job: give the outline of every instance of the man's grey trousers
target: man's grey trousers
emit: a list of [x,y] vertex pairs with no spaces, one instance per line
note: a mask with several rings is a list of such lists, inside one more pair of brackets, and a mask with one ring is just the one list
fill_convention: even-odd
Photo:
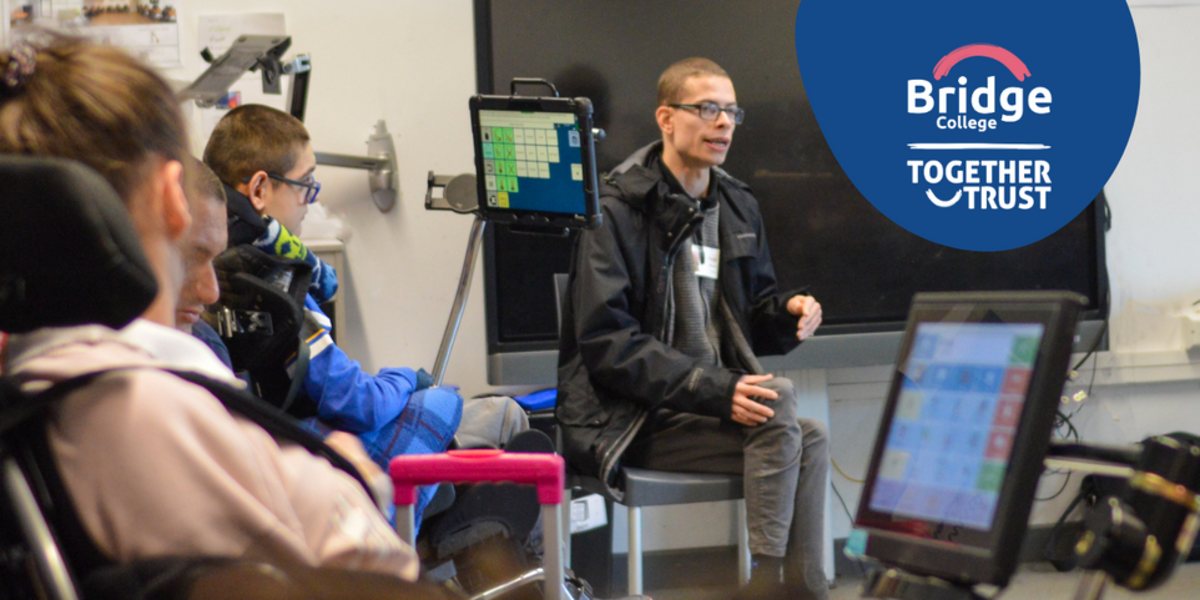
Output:
[[744,476],[750,553],[785,557],[784,577],[790,588],[807,588],[809,597],[824,600],[829,595],[823,567],[824,511],[829,468],[829,445],[827,428],[820,421],[797,417],[797,397],[791,380],[778,377],[758,385],[778,391],[779,399],[762,402],[776,412],[765,424],[749,427],[707,416],[661,410],[654,415],[625,454],[624,462],[631,466],[664,471],[739,474]]

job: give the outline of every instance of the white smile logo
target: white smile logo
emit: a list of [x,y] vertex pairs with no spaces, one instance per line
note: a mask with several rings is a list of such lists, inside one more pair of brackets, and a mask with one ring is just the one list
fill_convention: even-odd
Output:
[[931,189],[927,189],[926,194],[929,200],[935,205],[942,208],[947,208],[952,206],[960,200],[962,195],[962,189],[958,190],[952,198],[948,200],[942,200],[937,197]]

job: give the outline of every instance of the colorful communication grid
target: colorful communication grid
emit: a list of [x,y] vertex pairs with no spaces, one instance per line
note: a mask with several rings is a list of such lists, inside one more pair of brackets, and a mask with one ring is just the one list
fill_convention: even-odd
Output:
[[1035,323],[1002,324],[986,323],[919,323],[911,355],[903,370],[904,378],[870,503],[874,511],[988,530],[991,526],[1044,327]]
[[583,213],[584,207],[582,158],[580,136],[575,115],[568,113],[521,112],[480,110],[480,121],[484,174],[488,206],[494,208]]

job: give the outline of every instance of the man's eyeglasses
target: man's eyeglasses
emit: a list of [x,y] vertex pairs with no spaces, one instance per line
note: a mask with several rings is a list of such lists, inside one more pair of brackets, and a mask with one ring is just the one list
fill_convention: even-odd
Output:
[[716,121],[722,112],[726,113],[734,124],[741,124],[744,120],[745,114],[745,110],[739,107],[734,107],[722,108],[714,102],[703,102],[699,104],[669,104],[670,107],[684,109],[696,109],[700,118],[709,121]]
[[[315,202],[321,189],[321,184],[317,182],[309,177],[307,181],[300,181],[294,180],[272,173],[267,173],[268,177],[275,180],[305,189],[303,200],[305,204],[311,204]],[[243,183],[250,183],[252,177],[247,177],[243,179]]]

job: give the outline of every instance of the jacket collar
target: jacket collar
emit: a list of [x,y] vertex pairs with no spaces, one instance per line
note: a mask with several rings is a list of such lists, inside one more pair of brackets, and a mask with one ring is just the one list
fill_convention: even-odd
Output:
[[703,221],[703,211],[699,202],[685,193],[673,192],[665,179],[659,164],[662,152],[662,141],[657,141],[638,150],[612,172],[606,181],[606,186],[612,186],[602,195],[611,195],[644,213],[663,235],[660,239],[661,249],[669,254],[673,254],[679,240],[686,236],[687,229]]
[[229,230],[228,243],[229,247],[252,243],[266,233],[268,227],[264,219],[258,214],[249,198],[232,187],[224,184],[227,200],[228,230]]
[[[670,190],[658,165],[661,161],[663,142],[658,140],[637,150],[616,167],[607,175],[604,184],[616,189],[607,190],[608,194],[620,198],[630,205],[643,210],[650,210],[643,201],[650,195],[651,190],[660,189],[660,196],[665,196]],[[715,166],[711,168],[713,181],[711,190],[718,186],[734,187],[749,192],[749,186],[731,175],[722,168]]]
[[[216,356],[209,347],[189,334],[139,318],[119,331],[98,325],[46,328],[10,337],[8,368],[15,373],[26,373],[31,380],[38,380],[54,371],[53,378],[65,378],[84,373],[117,368],[154,367],[192,372],[239,387],[245,386]],[[81,344],[87,346],[105,347],[109,350],[90,353],[67,352],[60,354],[56,352]],[[114,344],[132,352],[122,352],[104,344]]]
[[635,207],[644,208],[643,201],[650,191],[658,187],[660,183],[664,183],[661,174],[656,165],[661,158],[663,141],[659,140],[637,150],[611,172],[606,180],[606,184],[615,187],[618,191],[615,195]]

